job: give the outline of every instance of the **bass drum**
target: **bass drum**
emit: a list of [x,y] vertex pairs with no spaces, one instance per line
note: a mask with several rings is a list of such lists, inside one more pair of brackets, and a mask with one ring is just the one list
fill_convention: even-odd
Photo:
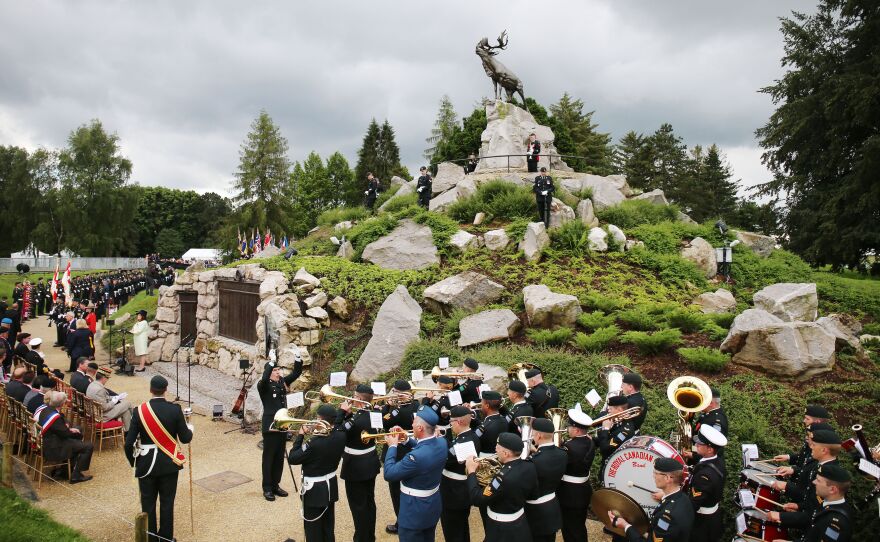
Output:
[[649,517],[659,503],[653,499],[650,492],[633,486],[639,486],[656,491],[653,475],[653,462],[660,457],[672,458],[685,466],[685,460],[672,445],[658,437],[648,436],[636,436],[626,441],[609,457],[604,470],[604,487],[617,489],[630,497],[638,503]]

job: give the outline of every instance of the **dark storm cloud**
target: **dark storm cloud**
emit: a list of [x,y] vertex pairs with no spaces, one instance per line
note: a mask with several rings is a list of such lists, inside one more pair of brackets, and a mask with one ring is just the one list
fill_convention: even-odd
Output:
[[780,76],[781,37],[777,18],[804,4],[796,1],[729,3],[679,2],[549,2],[536,8],[534,2],[169,2],[0,2],[0,49],[5,66],[0,72],[0,144],[59,147],[72,129],[94,117],[119,134],[125,152],[134,162],[137,182],[225,192],[238,162],[238,149],[259,109],[267,109],[290,142],[291,158],[301,160],[313,149],[325,157],[338,149],[352,161],[370,118],[388,119],[396,129],[404,161],[412,170],[422,163],[421,153],[441,95],[448,94],[462,116],[492,88],[472,50],[482,35],[493,41],[503,28],[510,32],[510,47],[499,57],[525,81],[526,94],[547,105],[557,100],[564,90],[584,100],[603,129],[618,138],[631,129],[646,133],[669,121],[690,145],[716,143],[731,150],[731,162],[748,183],[763,180],[753,133],[773,109],[767,98],[756,91]]

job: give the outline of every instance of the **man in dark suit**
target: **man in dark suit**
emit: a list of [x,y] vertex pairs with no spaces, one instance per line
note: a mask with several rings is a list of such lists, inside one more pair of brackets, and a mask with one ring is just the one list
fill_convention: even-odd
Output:
[[45,404],[45,397],[49,392],[54,391],[55,385],[54,379],[47,375],[39,375],[35,381],[35,386],[34,393],[25,397],[24,406],[33,415],[39,407]]
[[262,486],[264,498],[269,501],[274,501],[276,496],[285,497],[289,494],[279,486],[282,477],[287,436],[287,432],[269,430],[277,410],[286,409],[286,397],[289,391],[289,386],[302,374],[303,360],[298,354],[295,359],[294,369],[289,375],[282,377],[282,369],[273,358],[264,366],[263,375],[257,385],[257,389],[263,405],[262,428],[263,443],[262,458]]
[[[302,464],[302,488],[303,524],[307,542],[323,542],[334,539],[335,519],[335,504],[338,500],[338,486],[336,476],[336,471],[344,451],[346,438],[344,432],[334,428],[327,434],[314,434],[308,443],[304,443],[305,430],[301,427],[288,457],[290,465]],[[336,408],[325,404],[318,407],[317,418],[326,422],[332,429],[336,416]]]
[[83,356],[77,359],[76,370],[71,374],[70,381],[70,385],[79,392],[85,394],[89,385],[93,380],[87,373],[88,369],[91,364],[95,364],[95,369],[97,369],[97,364],[90,362],[88,358]]
[[536,470],[538,481],[538,487],[526,502],[525,509],[534,542],[555,542],[556,534],[562,526],[562,521],[560,507],[556,492],[566,469],[567,453],[554,445],[554,426],[552,420],[545,418],[538,418],[533,421],[532,428],[532,439],[538,450],[529,457]]
[[379,185],[378,180],[374,177],[372,172],[368,172],[367,177],[367,188],[364,193],[364,205],[372,212],[374,209],[375,202],[377,198]]
[[569,439],[563,447],[567,454],[566,469],[557,492],[557,496],[561,506],[562,522],[562,534],[564,542],[581,542],[587,540],[586,521],[591,498],[592,490],[589,480],[590,469],[595,455],[595,447],[589,433],[592,421],[589,416],[582,411],[579,403],[568,412],[569,423],[568,427]]
[[527,384],[529,389],[525,396],[526,400],[531,405],[535,418],[544,418],[548,409],[558,407],[559,403],[559,392],[555,387],[544,382],[541,370],[537,368],[533,368],[526,372]]
[[507,417],[509,420],[509,432],[521,434],[521,430],[519,425],[517,419],[521,417],[533,417],[533,412],[532,408],[525,399],[525,395],[527,388],[524,382],[517,380],[511,380],[508,385],[507,395],[512,406],[511,407]]
[[[130,429],[126,435],[124,451],[129,462],[134,468],[140,491],[141,509],[148,514],[148,530],[167,540],[173,539],[174,507],[179,472],[186,459],[178,449],[178,441],[183,444],[191,442],[193,435],[193,426],[188,423],[180,406],[166,401],[164,397],[168,384],[164,377],[157,375],[150,380],[150,392],[153,398],[134,409]],[[157,496],[159,500],[159,523],[157,532],[156,502]],[[159,542],[159,538],[151,537],[152,542]],[[155,435],[158,440],[154,441],[149,434]]]
[[358,402],[356,410],[352,401],[345,401],[341,404],[336,423],[346,434],[346,441],[340,477],[345,481],[346,495],[354,526],[354,542],[375,542],[376,507],[375,500],[375,481],[380,469],[380,463],[374,442],[364,443],[361,438],[362,430],[375,435],[378,431],[371,422],[370,415],[372,409],[369,405],[374,396],[372,388],[365,384],[359,384],[355,390],[355,398]]
[[528,172],[537,172],[538,170],[537,166],[539,159],[539,155],[541,151],[541,147],[540,143],[537,139],[535,133],[530,133],[527,144],[526,155],[528,170]]
[[476,453],[480,453],[480,439],[470,427],[473,414],[470,409],[461,404],[452,408],[450,414],[450,422],[452,438],[449,442],[449,448],[440,488],[442,500],[441,525],[445,542],[470,542],[469,514],[472,506],[470,500],[467,484],[467,476],[464,463],[459,461],[459,456],[456,452],[456,445],[460,449],[468,443],[472,444]]
[[64,392],[50,391],[48,404],[37,410],[37,416],[43,438],[43,452],[45,459],[52,461],[70,460],[72,464],[70,483],[74,484],[91,480],[92,476],[83,473],[89,470],[93,449],[93,443],[83,441],[81,431],[77,428],[69,426],[60,410],[68,398]]
[[535,177],[532,189],[535,196],[539,219],[544,223],[546,227],[550,227],[550,213],[553,196],[555,189],[552,177],[546,174],[546,167],[541,167],[541,174]]
[[28,371],[23,367],[17,367],[13,372],[10,380],[6,385],[5,392],[7,396],[14,399],[21,403],[31,388],[29,385],[25,384],[24,379],[25,375]]

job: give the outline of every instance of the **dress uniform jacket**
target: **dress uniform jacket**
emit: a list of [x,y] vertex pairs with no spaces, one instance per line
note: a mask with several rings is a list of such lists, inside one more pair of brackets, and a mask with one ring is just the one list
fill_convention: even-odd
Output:
[[[648,540],[661,540],[665,542],[688,542],[694,521],[694,511],[688,496],[681,491],[677,491],[664,497],[657,508],[651,514]],[[626,539],[630,542],[645,542],[639,534],[636,528],[632,527],[626,530]]]
[[647,403],[641,392],[637,392],[627,396],[628,408],[636,407],[640,407],[641,411],[639,415],[631,420],[636,430],[640,430],[641,427],[646,417],[648,409]]
[[852,538],[852,523],[853,511],[851,506],[843,499],[829,503],[824,503],[813,517],[811,527],[800,540],[804,542],[850,542]]
[[556,388],[544,382],[542,382],[527,391],[525,398],[528,403],[532,406],[534,416],[541,418],[545,417],[547,409],[558,407],[559,401],[559,394]]
[[460,391],[463,403],[476,402],[480,402],[481,400],[479,389],[483,382],[482,380],[476,379],[469,379],[455,388]]
[[500,414],[492,414],[483,419],[478,427],[475,429],[475,433],[480,440],[480,446],[481,454],[494,454],[499,434],[507,431],[508,427],[508,423],[506,419]]
[[77,329],[67,335],[66,342],[67,350],[74,364],[79,357],[86,357],[91,358],[94,354],[94,340],[93,335],[87,327],[83,329]]
[[443,414],[442,410],[452,410],[448,398],[445,394],[437,399],[422,398],[422,405],[428,406],[430,408],[437,414],[440,419],[436,427],[448,429],[449,425],[449,413]]
[[[178,465],[167,455],[153,445],[154,443],[141,422],[139,409],[135,408],[133,414],[130,429],[126,435],[124,451],[130,464],[135,467],[135,477],[140,478],[151,476],[160,476],[176,473],[184,467]],[[180,405],[169,402],[160,397],[154,397],[148,402],[159,421],[172,437],[177,439],[184,444],[191,442],[193,434],[187,425]],[[137,439],[140,439],[140,454],[136,457],[134,446]]]
[[529,459],[535,466],[538,482],[538,486],[534,494],[527,500],[525,508],[531,532],[535,535],[547,536],[556,533],[562,526],[562,520],[559,499],[556,492],[567,467],[567,453],[551,443],[542,445]]
[[472,442],[478,455],[481,451],[480,440],[475,431],[470,429],[457,436],[448,443],[448,452],[441,482],[441,495],[444,508],[457,509],[465,509],[471,506],[466,480],[467,478],[465,465],[458,462],[454,446],[461,443]]
[[526,417],[533,417],[533,408],[524,400],[512,406],[507,417],[509,420],[509,425],[508,432],[521,433],[519,425],[517,423],[517,418],[525,416]]
[[780,511],[780,521],[781,525],[787,528],[799,528],[803,529],[808,527],[814,512],[820,509],[821,505],[819,498],[816,494],[815,487],[813,483],[818,473],[819,465],[832,463],[838,465],[836,458],[822,463],[816,461],[812,461],[805,466],[807,472],[806,475],[809,482],[806,486],[801,486],[797,485],[793,488],[794,494],[786,486],[786,494],[794,500],[799,496],[798,492],[803,491],[803,498],[798,502],[799,507],[797,511],[792,512]]
[[420,530],[434,527],[439,520],[442,507],[440,488],[443,468],[446,462],[447,446],[445,439],[432,436],[410,444],[411,449],[402,460],[396,460],[396,454],[388,453],[384,465],[384,477],[388,482],[397,481],[401,483],[399,526],[402,528]]
[[475,474],[469,474],[467,481],[471,502],[478,506],[487,506],[488,518],[486,525],[485,542],[532,542],[532,537],[524,507],[526,502],[538,489],[538,480],[534,464],[520,459],[515,459],[502,466],[498,473],[484,489],[479,485]]
[[361,481],[373,479],[378,475],[380,468],[380,461],[375,449],[375,444],[371,442],[365,444],[361,439],[361,432],[365,430],[374,434],[378,431],[371,427],[369,412],[365,410],[358,410],[348,415],[341,409],[337,417],[337,427],[341,428],[346,434],[346,444],[343,457],[341,475],[342,480]]
[[272,381],[269,377],[271,376],[272,368],[275,362],[269,362],[264,369],[261,379],[256,386],[263,405],[263,413],[261,427],[263,433],[267,433],[277,411],[281,409],[286,409],[286,396],[288,392],[288,386],[296,380],[302,373],[302,362],[295,363],[293,370],[290,374],[282,378],[283,383]]
[[610,455],[619,448],[619,446],[632,437],[636,432],[635,427],[630,420],[622,420],[615,424],[609,429],[599,429],[595,438],[595,443],[602,457],[602,461],[599,469],[600,480],[604,480],[604,467]]
[[562,449],[567,452],[566,468],[560,484],[557,490],[557,497],[560,504],[563,518],[563,538],[566,542],[586,540],[587,534],[585,525],[592,492],[589,476],[595,453],[595,445],[589,436],[584,435],[570,439],[564,444]]
[[701,459],[694,467],[689,483],[688,494],[695,510],[694,528],[691,542],[711,542],[721,539],[723,527],[720,506],[723,494],[724,480],[724,468],[720,458],[716,456],[708,459]]
[[[408,431],[412,430],[415,413],[419,407],[419,403],[414,401],[408,404],[397,406],[386,405],[382,407],[383,419],[383,426],[386,432],[396,426]],[[409,443],[405,442],[397,446],[398,461],[409,451]],[[383,463],[387,453],[388,447],[384,447],[382,453],[381,458]]]
[[427,175],[422,175],[417,179],[416,191],[418,195],[418,200],[420,205],[427,206],[432,196],[432,180],[431,176],[426,174]]
[[[288,456],[288,460],[291,465],[302,465],[303,482],[301,492],[304,507],[326,507],[331,503],[338,502],[338,484],[335,474],[345,447],[345,433],[338,430],[332,430],[328,436],[313,436],[306,444],[303,435],[298,435]],[[310,481],[314,478],[329,477],[324,481]]]

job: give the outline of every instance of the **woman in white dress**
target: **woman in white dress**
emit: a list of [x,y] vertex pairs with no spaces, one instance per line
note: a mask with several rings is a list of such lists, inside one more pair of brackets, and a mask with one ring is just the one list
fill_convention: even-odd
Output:
[[146,310],[140,310],[136,316],[136,321],[131,330],[133,338],[135,358],[135,362],[139,364],[138,372],[144,372],[147,358],[148,344],[149,326],[146,320],[147,314]]

